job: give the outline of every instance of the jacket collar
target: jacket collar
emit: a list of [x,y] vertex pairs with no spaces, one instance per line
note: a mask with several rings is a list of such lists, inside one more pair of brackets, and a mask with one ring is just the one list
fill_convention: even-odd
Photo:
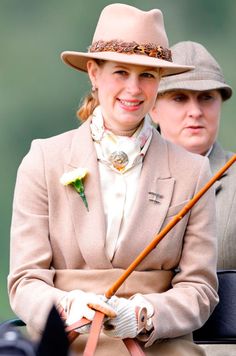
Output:
[[[87,264],[92,268],[107,268],[116,267],[116,260],[118,267],[126,268],[147,245],[160,230],[167,213],[173,193],[174,185],[175,180],[171,177],[168,163],[168,151],[167,144],[155,130],[152,139],[144,160],[135,205],[124,233],[124,238],[115,254],[112,264],[106,255],[105,246],[105,240],[106,226],[100,186],[98,183],[100,178],[97,161],[97,157],[93,142],[91,138],[89,125],[91,121],[87,120],[84,124],[80,126],[73,138],[67,161],[65,167],[66,171],[79,167],[83,167],[88,170],[88,174],[85,179],[85,192],[88,203],[89,211],[88,213],[80,197],[70,185],[67,191],[70,203],[74,225],[78,243],[82,254]],[[156,224],[149,223],[156,220]],[[127,254],[127,248],[131,253]],[[124,264],[121,266],[120,261]]]
[[81,167],[86,168],[88,173],[84,181],[85,193],[88,203],[89,212],[87,211],[79,195],[72,186],[68,187],[68,197],[72,213],[72,218],[74,223],[75,231],[81,252],[85,260],[91,268],[111,268],[111,264],[106,255],[104,247],[105,241],[105,217],[103,211],[103,207],[100,187],[98,183],[100,178],[99,175],[96,153],[89,129],[90,120],[88,120],[80,126],[73,137],[72,142],[65,167],[66,171]]

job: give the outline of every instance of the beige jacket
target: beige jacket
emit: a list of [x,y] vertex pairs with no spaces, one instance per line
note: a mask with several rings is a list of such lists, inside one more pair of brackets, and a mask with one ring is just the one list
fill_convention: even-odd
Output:
[[[155,131],[144,161],[135,204],[125,231],[125,237],[116,252],[112,262],[107,258],[104,246],[106,225],[103,210],[96,153],[90,136],[89,120],[79,128],[52,138],[33,141],[31,148],[19,167],[14,197],[11,236],[10,272],[8,281],[11,306],[17,315],[24,320],[31,329],[42,330],[49,309],[52,303],[57,304],[66,291],[73,288],[90,289],[102,292],[99,286],[107,272],[126,269],[130,264],[152,239],[210,178],[209,162],[207,158],[191,154],[180,148],[165,141]],[[151,345],[156,339],[175,338],[189,333],[203,324],[217,303],[216,252],[215,209],[214,191],[210,189],[194,207],[172,230],[140,265],[137,272],[146,278],[136,279],[130,276],[120,294],[128,296],[137,292],[143,293],[155,305],[154,330],[145,346]],[[86,167],[89,173],[85,181],[85,191],[89,207],[88,213],[81,199],[72,186],[63,186],[59,181],[62,174],[77,167]],[[157,271],[159,277],[150,280],[151,288],[144,289],[139,281],[146,280],[148,271]],[[100,274],[99,281],[91,284],[85,273],[92,275],[94,270]],[[160,194],[159,203],[152,202],[150,192]],[[172,277],[166,283],[166,271]],[[82,284],[81,273],[85,276]]]

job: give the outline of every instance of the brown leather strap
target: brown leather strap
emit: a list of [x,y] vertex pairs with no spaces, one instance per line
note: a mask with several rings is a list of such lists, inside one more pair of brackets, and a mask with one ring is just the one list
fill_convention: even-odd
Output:
[[99,337],[100,333],[103,323],[104,315],[102,312],[98,311],[96,311],[92,322],[90,331],[86,345],[83,355],[84,356],[93,356],[95,352]]
[[[98,311],[96,311],[94,319],[93,319],[90,331],[86,345],[83,355],[84,356],[93,356],[95,352],[99,337],[101,329],[103,324],[104,314]],[[123,341],[131,356],[145,356],[145,355],[138,343],[133,339],[129,338],[125,338],[127,339],[123,339]]]
[[83,318],[78,321],[74,323],[67,327],[66,327],[65,331],[67,332],[67,336],[68,338],[69,344],[72,344],[75,340],[75,339],[81,334],[74,330],[80,327],[88,324],[92,322],[91,321],[85,318]]
[[123,339],[123,341],[129,352],[131,356],[145,356],[145,354],[141,348],[140,346],[135,339],[127,338],[125,339]]
[[[89,324],[91,321],[85,318],[83,318],[78,321],[65,328],[66,333],[68,338],[69,344],[73,343],[73,342],[80,334],[74,330],[82,326]],[[57,307],[60,316],[63,321],[65,322],[67,315],[62,306],[58,306],[58,309]]]
[[[94,356],[99,337],[101,329],[103,324],[104,314],[96,310],[95,316],[92,322],[88,340],[84,351],[83,356]],[[83,318],[78,321],[66,327],[65,332],[66,330],[68,338],[70,345],[80,334],[74,330],[85,325],[91,323],[91,321],[85,318]],[[135,339],[127,338],[122,340],[125,345],[131,356],[145,356],[145,354]]]
[[68,333],[74,330],[86,325],[91,323],[91,321],[83,317],[84,318],[82,318],[76,322],[66,327],[65,331]]
[[75,340],[80,334],[78,332],[71,330],[73,331],[70,331],[67,335],[67,339],[68,337],[69,344],[72,344]]

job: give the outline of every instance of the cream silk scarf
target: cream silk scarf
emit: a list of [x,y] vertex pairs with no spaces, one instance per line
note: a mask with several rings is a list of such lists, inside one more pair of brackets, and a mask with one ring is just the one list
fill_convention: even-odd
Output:
[[[97,107],[93,114],[91,125],[91,132],[94,142],[97,154],[99,165],[100,179],[103,201],[104,210],[106,219],[106,242],[105,246],[108,257],[112,261],[114,254],[120,243],[122,243],[124,228],[132,210],[133,205],[135,198],[140,175],[142,167],[142,160],[149,146],[152,136],[152,131],[153,127],[149,117],[145,117],[143,122],[132,137],[120,136],[116,136],[110,131],[105,129],[102,115],[100,107]],[[125,160],[125,164],[116,168],[111,158],[116,155],[113,152],[124,153]]]
[[152,127],[150,118],[146,116],[143,122],[137,130],[131,137],[123,136],[117,136],[110,131],[105,129],[100,106],[99,106],[93,111],[92,121],[90,126],[93,140],[94,140],[99,160],[105,164],[110,166],[111,169],[114,169],[124,173],[134,166],[140,163],[145,154],[151,140],[152,134]]

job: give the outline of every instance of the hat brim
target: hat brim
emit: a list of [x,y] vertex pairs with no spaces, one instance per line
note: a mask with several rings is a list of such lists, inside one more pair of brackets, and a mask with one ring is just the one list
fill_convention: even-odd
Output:
[[158,90],[158,94],[159,94],[170,91],[179,90],[201,91],[217,90],[221,90],[223,100],[225,100],[229,99],[232,95],[232,88],[228,85],[226,84],[224,85],[220,82],[213,80],[196,80],[178,81],[176,77],[175,80],[171,81],[169,77],[168,79],[168,83],[165,83],[165,79],[164,78],[161,82]]
[[187,66],[171,62],[156,58],[150,57],[144,55],[132,54],[126,54],[114,52],[95,52],[87,53],[72,51],[65,51],[61,53],[61,58],[63,62],[72,67],[78,70],[82,71],[87,72],[87,63],[89,59],[99,59],[112,61],[130,64],[162,68],[162,75],[164,76],[181,73],[194,69],[194,66]]

